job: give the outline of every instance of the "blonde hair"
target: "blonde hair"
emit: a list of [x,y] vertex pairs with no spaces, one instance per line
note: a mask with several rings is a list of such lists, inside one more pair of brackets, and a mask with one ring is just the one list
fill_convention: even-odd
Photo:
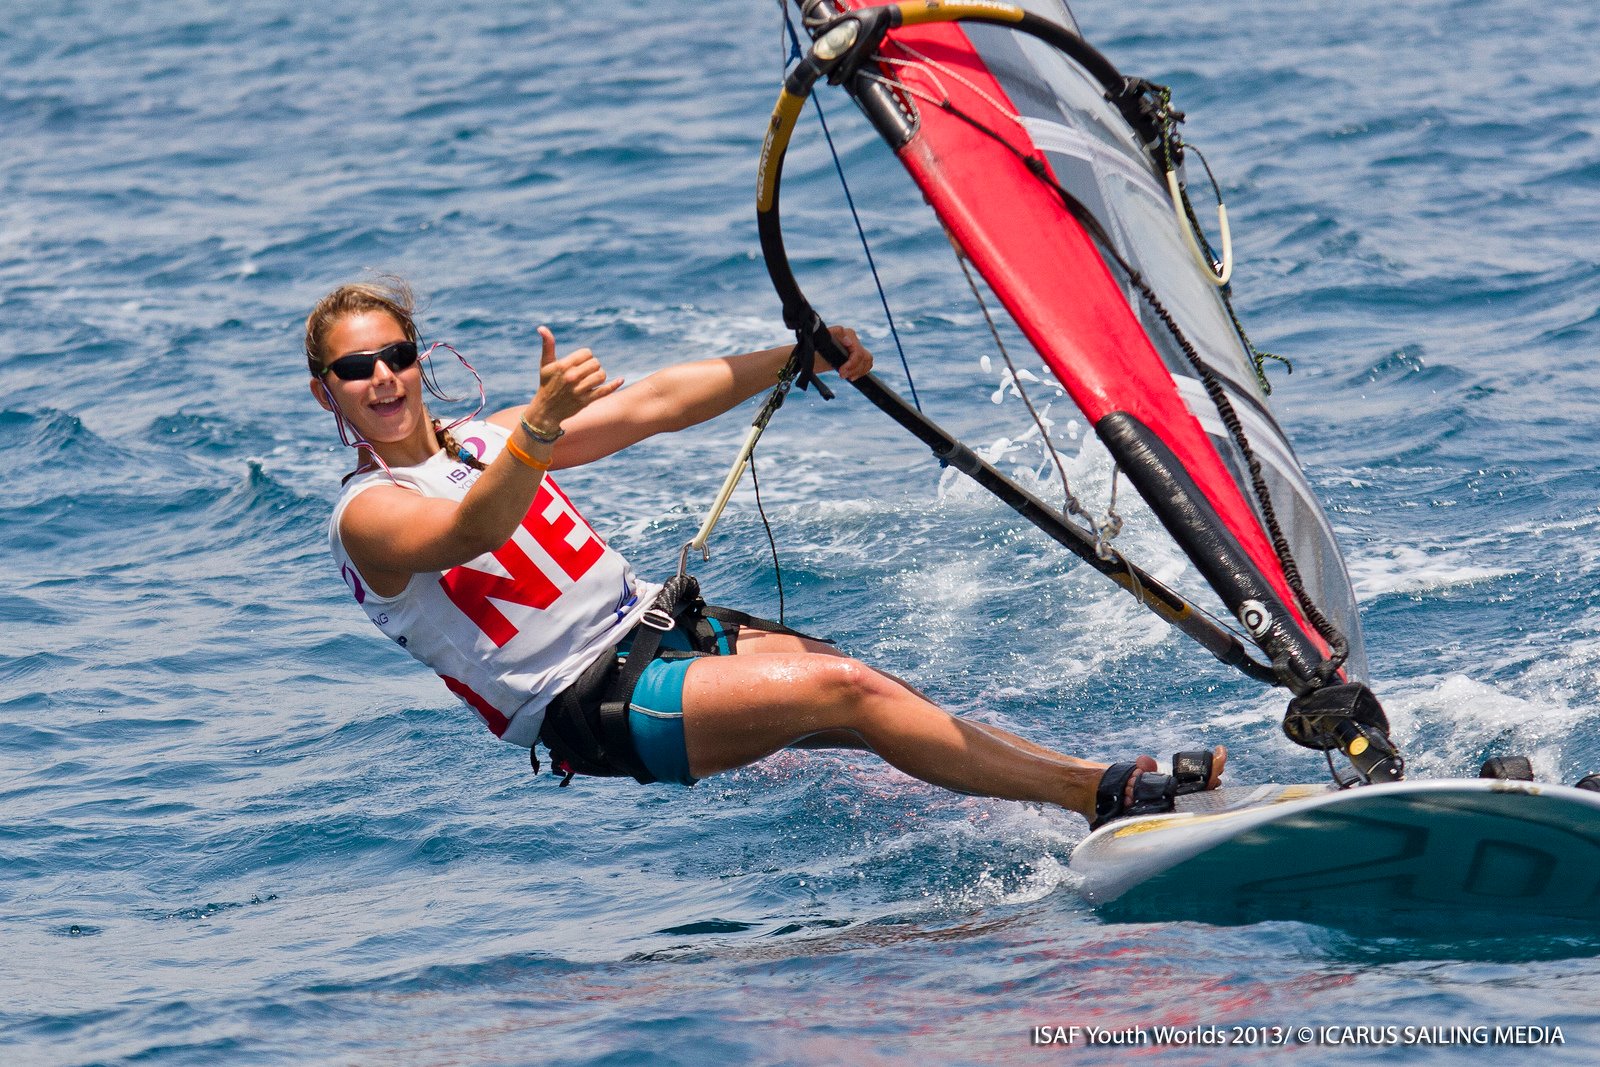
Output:
[[325,371],[330,354],[326,350],[326,336],[338,322],[348,316],[370,312],[386,312],[399,324],[409,340],[418,344],[419,335],[414,322],[415,301],[412,289],[403,279],[392,275],[380,275],[372,282],[352,283],[340,286],[319,300],[307,318],[304,342],[308,368],[313,377],[320,377]]
[[[319,378],[325,373],[330,354],[326,349],[326,337],[337,323],[348,316],[372,312],[382,312],[389,315],[400,325],[408,340],[415,344],[420,344],[414,317],[416,303],[413,291],[407,282],[395,275],[379,275],[373,282],[351,283],[338,287],[318,301],[306,320],[304,344],[308,368],[313,377]],[[432,427],[446,453],[479,470],[485,469],[484,464],[469,452],[465,451],[450,432],[429,415]]]

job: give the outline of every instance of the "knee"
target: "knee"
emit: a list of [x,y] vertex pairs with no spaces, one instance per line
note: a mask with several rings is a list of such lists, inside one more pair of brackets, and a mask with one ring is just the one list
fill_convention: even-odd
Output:
[[896,688],[888,679],[857,660],[840,657],[819,657],[819,662],[813,667],[817,683],[827,695],[828,702],[835,705],[859,708],[872,705],[877,699],[887,695]]

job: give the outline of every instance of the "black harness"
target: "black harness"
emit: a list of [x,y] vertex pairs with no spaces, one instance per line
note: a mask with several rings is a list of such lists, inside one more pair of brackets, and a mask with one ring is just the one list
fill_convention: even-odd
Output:
[[[731,609],[705,604],[694,577],[681,573],[668,581],[639,624],[617,645],[596,659],[575,682],[558,694],[547,708],[539,739],[549,749],[552,773],[564,776],[560,786],[567,786],[575,774],[602,777],[630,776],[644,785],[655,781],[638,757],[627,718],[632,695],[645,669],[656,658],[719,655],[717,632],[708,619],[724,624],[723,636],[733,648],[739,627],[817,640],[779,623]],[[664,637],[675,628],[688,634],[693,652],[661,648]],[[530,760],[535,774],[541,767],[536,754],[530,749]],[[626,655],[617,653],[621,644],[632,640]]]

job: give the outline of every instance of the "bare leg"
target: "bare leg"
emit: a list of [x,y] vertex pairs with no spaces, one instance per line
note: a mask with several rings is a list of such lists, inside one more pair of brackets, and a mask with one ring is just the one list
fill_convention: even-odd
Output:
[[[735,647],[735,655],[761,655],[781,653],[809,652],[817,655],[848,658],[833,645],[794,635],[777,633],[740,626]],[[859,734],[851,730],[832,730],[820,732],[796,739],[787,747],[816,750],[840,749],[862,751],[871,751],[870,747]]]
[[[1050,752],[994,727],[980,726],[955,718],[906,687],[857,662],[834,654],[776,652],[697,660],[687,671],[683,693],[685,735],[691,772],[699,778],[750,763],[805,738],[841,732],[854,733],[886,761],[919,779],[960,792],[1055,804],[1092,817],[1095,791],[1106,765]],[[1218,772],[1225,756],[1219,749]]]
[[[735,647],[736,655],[761,655],[779,653],[807,652],[819,655],[846,658],[835,646],[795,635],[783,634],[740,626]],[[823,731],[797,739],[787,747],[820,750],[837,749],[871,751],[870,747],[858,733],[850,730]],[[878,672],[910,688],[909,684],[884,672]]]
[[[807,652],[823,655],[848,658],[834,646],[804,638],[741,627],[736,645],[736,653],[758,655],[785,652]],[[846,731],[828,731],[796,740],[790,747],[809,749],[871,749],[860,735]],[[1046,759],[1060,758],[1060,754],[996,727],[963,719],[975,729],[992,733],[999,740],[1023,748]],[[932,704],[932,699],[906,680],[879,668],[868,666],[871,670],[901,686],[923,701]]]

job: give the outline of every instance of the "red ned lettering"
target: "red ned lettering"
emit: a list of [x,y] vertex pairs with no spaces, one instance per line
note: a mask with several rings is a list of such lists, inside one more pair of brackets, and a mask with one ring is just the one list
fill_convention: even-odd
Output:
[[[517,628],[492,601],[497,600],[543,610],[553,604],[562,592],[512,539],[492,554],[510,576],[506,577],[461,566],[445,571],[439,582],[451,601],[500,648],[517,635]],[[562,493],[561,504],[552,521],[543,517],[556,497],[544,482],[521,525],[572,581],[580,580],[604,555],[604,544],[589,530],[589,536],[575,549],[567,537],[576,528],[575,511]]]
[[547,476],[541,483],[541,492],[546,488],[553,492],[562,502],[565,508],[582,522],[596,540],[603,541],[571,501],[553,478]]
[[570,503],[558,510],[553,521],[548,521],[543,517],[554,499],[547,482],[540,485],[535,501],[521,523],[570,579],[577,581],[604,555],[604,546],[592,533],[575,549],[567,538],[575,528],[577,524],[570,509]]
[[510,540],[492,555],[509,572],[509,578],[461,566],[453,568],[441,575],[439,582],[453,604],[471,619],[499,648],[517,635],[518,630],[492,602],[490,598],[540,609],[548,608],[559,596],[560,591],[515,542]]

